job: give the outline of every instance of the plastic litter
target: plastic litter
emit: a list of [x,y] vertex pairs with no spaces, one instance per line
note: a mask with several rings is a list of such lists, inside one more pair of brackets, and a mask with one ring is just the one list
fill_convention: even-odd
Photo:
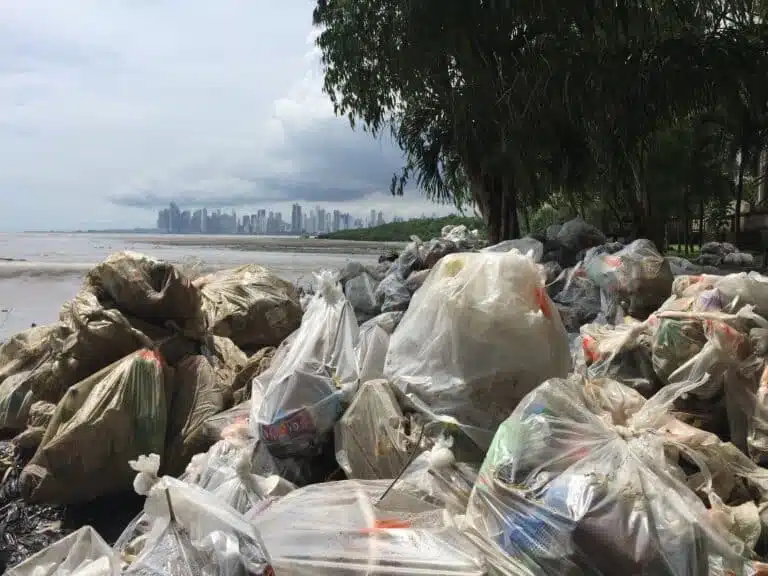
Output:
[[[417,409],[439,416],[450,416],[462,424],[481,430],[494,430],[523,396],[549,376],[567,374],[570,363],[568,340],[558,314],[546,292],[536,263],[517,252],[449,255],[442,259],[419,291],[391,339],[385,366],[385,374]],[[476,440],[481,448],[490,439],[487,435],[477,434]]]
[[324,273],[318,277],[319,289],[289,347],[277,354],[270,369],[253,380],[254,396],[262,396],[261,404],[252,404],[251,423],[254,434],[262,440],[275,457],[283,457],[313,454],[322,449],[322,445],[328,443],[333,426],[343,412],[343,405],[349,402],[358,378],[358,369],[355,349],[358,339],[358,326],[351,307],[344,297],[335,275]]
[[388,481],[341,481],[308,486],[293,492],[248,515],[248,519],[262,534],[276,573],[296,576],[343,575],[348,576],[387,575],[484,576],[488,574],[481,553],[453,526],[447,525],[441,511],[405,494],[386,499],[386,509],[373,505],[388,486]]
[[118,558],[111,548],[92,527],[86,526],[70,534],[6,572],[6,576],[118,576],[120,572],[120,564]]
[[588,258],[585,262],[588,275],[600,287],[604,314],[610,320],[623,311],[634,318],[644,320],[662,304],[669,296],[673,280],[669,264],[658,252],[653,244],[647,240],[637,240],[614,254],[603,254]]
[[[125,574],[159,575],[219,574],[229,576],[267,576],[274,573],[259,535],[240,514],[213,495],[199,487],[170,477],[164,476],[155,482],[148,491],[143,513],[128,526],[116,543],[114,548],[120,556]],[[141,475],[155,473],[154,463],[135,461],[134,466]],[[141,471],[144,463],[150,464],[145,471]]]
[[[665,457],[665,444],[681,446],[658,432],[666,418],[670,400],[683,389],[665,391],[647,402],[620,383],[605,380],[593,383],[576,380],[549,380],[529,395],[499,429],[483,465],[467,511],[466,521],[473,530],[495,542],[505,555],[522,559],[534,573],[569,573],[626,574],[644,571],[655,574],[710,574],[717,566],[740,573],[749,565],[744,543],[713,525],[701,500],[679,479],[680,471]],[[686,453],[701,463],[692,449]]]
[[402,472],[412,451],[417,449],[416,443],[418,438],[416,422],[404,416],[390,384],[385,380],[372,380],[362,385],[354,400],[336,425],[335,432],[336,461],[348,477],[353,479],[370,480],[395,477]]
[[98,496],[130,489],[133,475],[127,461],[145,453],[163,454],[166,434],[168,393],[162,356],[157,352],[145,349],[128,356],[72,387],[59,404],[38,450],[21,475],[22,493],[27,501],[65,504],[88,501]]
[[295,287],[290,283],[277,277],[265,268],[254,264],[249,264],[234,269],[217,272],[196,280],[194,284],[199,288],[208,325],[214,334],[230,338],[241,348],[255,351],[266,346],[276,346],[300,325],[301,309]]

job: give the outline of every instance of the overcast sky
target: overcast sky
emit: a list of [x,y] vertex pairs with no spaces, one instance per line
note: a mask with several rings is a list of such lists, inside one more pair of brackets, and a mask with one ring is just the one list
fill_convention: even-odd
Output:
[[453,210],[428,203],[415,191],[402,198],[392,198],[387,191],[393,171],[401,166],[401,155],[393,144],[351,129],[346,119],[335,118],[328,98],[321,91],[322,75],[311,26],[312,0],[0,0],[0,227],[1,231],[153,226],[157,208],[176,198],[184,208],[191,203],[242,210],[263,207],[289,211],[291,202],[342,208],[362,214],[373,208],[401,215],[448,213]]

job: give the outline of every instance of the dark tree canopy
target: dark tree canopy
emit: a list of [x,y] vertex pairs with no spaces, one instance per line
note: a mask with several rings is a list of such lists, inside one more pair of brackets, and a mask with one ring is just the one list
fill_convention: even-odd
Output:
[[413,183],[433,199],[477,207],[484,217],[492,240],[518,236],[542,206],[565,205],[576,213],[598,213],[603,221],[663,243],[665,221],[707,206],[743,199],[746,178],[754,176],[768,134],[768,28],[764,23],[766,3],[749,1],[631,0],[619,3],[594,0],[585,2],[462,0],[318,0],[314,13],[325,70],[325,88],[338,113],[376,136],[390,130],[405,153],[405,165],[392,179],[392,193],[400,194]]

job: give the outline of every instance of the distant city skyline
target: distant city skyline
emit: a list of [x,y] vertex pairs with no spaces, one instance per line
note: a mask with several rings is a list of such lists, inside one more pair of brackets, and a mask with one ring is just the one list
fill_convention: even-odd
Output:
[[158,211],[156,227],[160,232],[178,234],[243,234],[252,235],[307,234],[311,235],[378,226],[390,222],[409,220],[393,214],[390,220],[383,211],[372,209],[364,216],[354,216],[349,212],[317,206],[307,208],[299,203],[294,203],[291,208],[290,221],[284,220],[282,211],[263,208],[255,210],[244,210],[248,213],[238,215],[238,210],[232,209],[225,211],[220,208],[209,209],[205,207],[194,209],[182,209],[176,202],[171,202],[168,207]]

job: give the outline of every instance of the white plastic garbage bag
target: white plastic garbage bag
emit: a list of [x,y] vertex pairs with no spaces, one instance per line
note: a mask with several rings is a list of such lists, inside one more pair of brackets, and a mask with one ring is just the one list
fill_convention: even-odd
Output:
[[[547,295],[538,267],[532,260],[516,252],[501,253],[465,253],[446,256],[437,264],[421,289],[417,291],[411,305],[391,338],[384,373],[417,408],[436,415],[453,417],[461,423],[478,431],[493,431],[525,395],[547,378],[567,375],[570,365],[569,342],[557,310]],[[479,446],[486,447],[490,437],[473,432]]]
[[118,576],[120,572],[120,565],[118,557],[111,548],[91,526],[85,526],[58,541],[30,557],[20,564],[6,572],[6,576]]
[[389,485],[389,481],[340,481],[307,486],[291,493],[261,510],[246,517],[262,533],[276,573],[282,576],[396,576],[400,575],[447,576],[483,576],[487,574],[481,554],[456,528],[445,524],[442,511],[403,496],[400,502],[401,507],[384,509],[374,505]]
[[335,274],[325,271],[318,276],[318,290],[304,316],[300,328],[292,335],[290,347],[283,347],[277,352],[270,369],[255,378],[253,384],[253,398],[262,397],[261,403],[252,403],[251,424],[254,434],[261,438],[275,456],[287,456],[313,452],[325,439],[342,413],[344,403],[357,384],[358,370],[355,349],[358,339],[359,328],[352,308],[345,298]]
[[[123,574],[167,576],[186,576],[193,574],[231,576],[270,576],[274,574],[261,540],[255,529],[246,522],[243,516],[210,493],[197,486],[166,476],[155,482],[148,492],[143,513],[128,526],[115,544],[115,548],[123,563]],[[153,474],[153,463],[149,462],[149,469],[139,474]],[[132,462],[135,468],[142,468],[139,462]]]
[[363,383],[383,377],[385,361],[389,346],[390,336],[382,327],[376,324],[368,324],[365,328],[361,328],[359,340],[356,350],[360,382]]

